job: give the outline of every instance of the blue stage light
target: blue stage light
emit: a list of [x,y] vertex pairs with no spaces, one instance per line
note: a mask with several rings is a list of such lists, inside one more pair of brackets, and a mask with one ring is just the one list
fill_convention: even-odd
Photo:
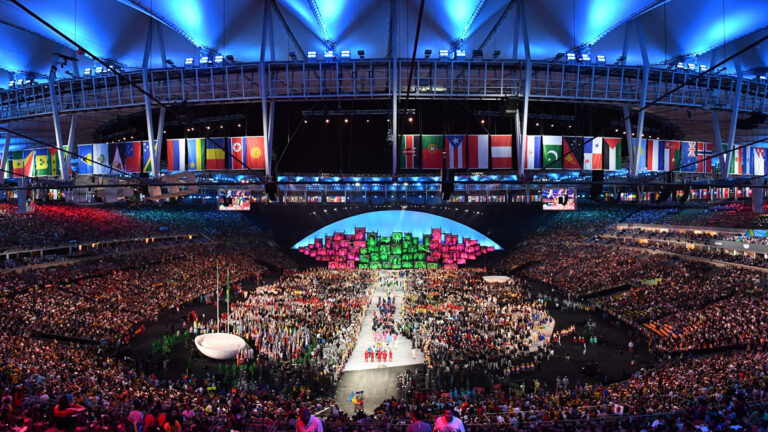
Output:
[[185,63],[184,61],[185,66],[191,66],[195,63],[194,62],[193,58],[189,57],[190,58],[185,58]]
[[458,58],[464,58],[466,55],[466,51],[462,49],[460,50],[456,50],[455,52],[455,56]]
[[315,59],[317,56],[317,52],[315,51],[308,51],[307,56],[310,59]]
[[324,52],[324,57],[327,59],[331,59],[335,58],[335,55],[333,51],[331,50]]
[[439,49],[439,57],[442,58],[448,58],[449,56],[449,50],[445,49],[441,49],[440,51]]
[[341,53],[341,58],[344,58],[349,59],[350,57],[350,51],[348,50],[342,50]]

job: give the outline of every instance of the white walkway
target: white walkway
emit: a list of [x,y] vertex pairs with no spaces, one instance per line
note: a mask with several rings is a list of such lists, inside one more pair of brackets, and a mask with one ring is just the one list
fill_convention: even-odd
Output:
[[398,282],[391,287],[394,292],[396,309],[395,314],[395,323],[399,322],[402,313],[404,292],[403,285],[404,281],[396,277],[398,272],[390,271],[380,271],[378,281],[364,318],[361,331],[358,337],[356,345],[343,370],[345,372],[423,364],[425,360],[424,355],[420,350],[415,349],[415,357],[412,356],[411,341],[401,335],[398,336],[396,344],[392,347],[393,355],[393,361],[379,362],[374,361],[365,362],[365,352],[370,346],[375,348],[374,335],[372,328],[374,314],[378,311],[376,306],[378,299],[387,297],[386,282],[394,280]]

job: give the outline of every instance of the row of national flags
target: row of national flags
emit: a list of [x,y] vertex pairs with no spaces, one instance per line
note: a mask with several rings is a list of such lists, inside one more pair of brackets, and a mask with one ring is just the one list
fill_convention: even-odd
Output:
[[[57,176],[61,173],[58,160],[58,150],[53,147],[45,148],[27,149],[9,152],[5,169],[7,178],[18,177]],[[0,160],[2,160],[2,153],[0,153]]]
[[445,167],[452,169],[513,169],[512,135],[474,135],[454,134],[452,135],[403,135],[400,140],[399,151],[399,167],[406,170],[415,169],[442,169],[445,155]]
[[[265,169],[266,156],[264,149],[264,140],[262,136],[243,136],[224,138],[187,138],[166,140],[166,148],[167,170],[171,172],[213,170],[239,170],[246,169],[261,170]],[[83,144],[78,146],[79,174],[110,174],[151,172],[151,143],[145,140],[119,143],[99,144]]]

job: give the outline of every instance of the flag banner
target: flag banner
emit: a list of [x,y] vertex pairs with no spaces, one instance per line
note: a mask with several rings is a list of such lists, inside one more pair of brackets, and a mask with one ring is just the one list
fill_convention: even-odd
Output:
[[224,149],[226,140],[223,138],[218,137],[214,138],[206,138],[206,170],[222,170],[226,169],[226,161],[225,157],[226,153]]
[[680,170],[681,160],[681,141],[670,141],[664,140],[664,171],[676,171]]
[[581,170],[582,168],[581,162],[583,159],[583,139],[580,137],[563,137],[563,169],[576,170]]
[[267,155],[265,149],[264,136],[249,136],[247,137],[243,137],[244,141],[244,150],[246,154],[243,160],[245,163],[247,168],[255,170],[262,170],[266,169],[266,161]]
[[546,169],[563,169],[563,136],[553,136],[545,135],[541,137],[542,143],[542,148],[544,157],[543,166]]
[[124,163],[125,171],[129,173],[137,173],[141,172],[142,164],[142,141],[132,141],[124,143]]
[[467,167],[466,163],[465,150],[466,135],[445,135],[444,144],[448,154],[448,168],[453,169],[461,169]]
[[697,160],[696,171],[699,172],[712,172],[712,158],[707,158],[713,154],[712,147],[712,143],[702,142],[698,142],[696,156]]
[[489,169],[489,160],[488,156],[489,148],[489,135],[467,135],[467,144],[468,156],[467,160],[469,169]]
[[614,171],[622,169],[622,138],[603,137],[603,141],[604,145],[603,154],[605,156],[604,165],[604,170]]
[[526,136],[525,139],[523,152],[524,154],[524,169],[541,169],[541,136]]
[[664,167],[664,160],[663,141],[654,139],[648,140],[644,138],[641,142],[641,147],[644,140],[645,144],[645,168],[649,171],[662,171]]
[[418,135],[402,135],[401,138],[399,150],[399,163],[401,169],[420,169],[420,157],[421,153],[420,148],[421,137]]
[[443,169],[443,137],[440,135],[421,135],[422,153],[422,169]]
[[125,155],[126,143],[113,143],[109,145],[109,155],[110,165],[112,169],[110,173],[113,174],[122,174],[125,170]]
[[490,135],[491,157],[491,169],[513,169],[513,144],[512,135]]
[[750,147],[743,147],[741,148],[737,148],[731,151],[731,158],[730,173],[734,175],[752,175],[752,164],[750,158],[752,153]]
[[752,165],[753,163],[752,172],[753,175],[762,176],[766,175],[768,172],[766,169],[766,161],[768,161],[768,158],[766,158],[766,148],[753,146],[751,149],[752,151]]
[[93,144],[93,174],[98,174],[105,175],[110,173],[109,160],[109,153],[108,144]]
[[35,175],[35,153],[34,149],[26,149],[22,151],[23,155],[23,169],[22,173],[24,176],[31,177]]
[[14,177],[21,177],[23,174],[24,159],[23,158],[23,151],[15,151],[11,153],[9,159],[11,161],[11,165]]
[[142,172],[148,173],[152,171],[151,160],[151,153],[154,147],[148,140],[144,140],[146,141],[142,141]]
[[601,137],[583,137],[584,155],[584,163],[583,170],[603,170],[602,161],[602,149],[603,145]]
[[166,139],[167,165],[167,171],[184,171],[186,167],[186,143],[185,139]]
[[696,172],[697,168],[697,143],[693,141],[682,141],[681,144],[681,157],[680,170],[683,172]]
[[51,172],[50,153],[47,148],[43,148],[34,150],[35,154],[35,168],[34,170],[35,176],[48,176],[52,175]]
[[227,145],[230,153],[227,156],[227,169],[240,170],[245,168],[246,159],[245,156],[245,142],[244,144],[245,137],[231,137],[227,139]]
[[[55,147],[48,147],[48,154],[50,159],[51,169],[51,175],[54,176],[60,175],[62,173],[59,169],[59,150]],[[64,150],[70,150],[65,147]]]
[[194,171],[200,171],[205,169],[205,138],[187,138],[187,170]]
[[93,174],[93,166],[92,162],[93,158],[93,144],[86,144],[84,145],[79,145],[78,147],[79,165],[78,163],[79,170],[79,174]]

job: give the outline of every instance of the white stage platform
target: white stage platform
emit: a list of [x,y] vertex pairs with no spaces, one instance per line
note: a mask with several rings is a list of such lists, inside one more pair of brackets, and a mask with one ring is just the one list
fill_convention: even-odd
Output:
[[489,276],[482,276],[485,281],[485,282],[494,283],[505,283],[509,282],[511,278],[507,276],[487,275]]
[[[372,329],[373,317],[377,309],[376,305],[379,297],[386,298],[386,287],[377,283],[375,290],[365,316],[361,331],[358,337],[356,345],[343,370],[344,372],[351,371],[370,370],[382,368],[406,366],[423,364],[425,360],[423,353],[417,349],[415,353],[415,358],[412,359],[411,340],[399,335],[396,344],[392,347],[393,355],[393,361],[381,362],[365,362],[365,352],[368,347],[375,347],[374,336]],[[395,320],[397,322],[401,316],[403,305],[403,292],[402,279],[394,288],[396,309]],[[395,275],[395,271],[389,274]],[[387,273],[381,271],[382,275]]]
[[210,358],[218,360],[227,360],[234,359],[238,352],[248,347],[246,341],[238,336],[233,334],[223,333],[211,333],[199,335],[195,339],[195,345],[201,353]]

